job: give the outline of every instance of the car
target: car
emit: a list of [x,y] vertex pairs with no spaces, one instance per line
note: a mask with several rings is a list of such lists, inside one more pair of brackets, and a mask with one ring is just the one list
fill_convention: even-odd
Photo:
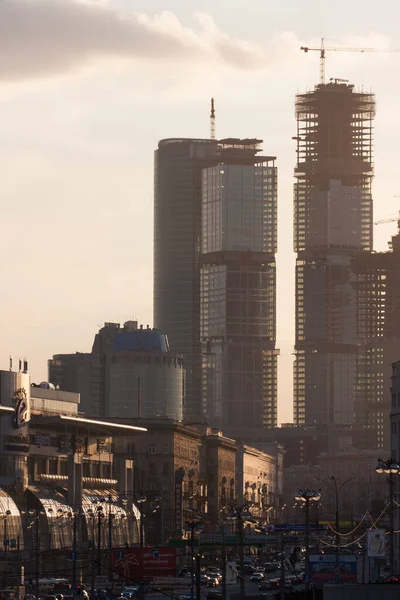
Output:
[[252,581],[262,581],[264,578],[264,574],[259,572],[254,572],[256,573],[252,573],[249,577],[249,580]]
[[210,575],[208,575],[208,581],[206,582],[206,586],[209,587],[218,587],[220,584],[220,579],[221,578]]
[[266,588],[269,590],[276,590],[280,588],[280,579],[272,579],[268,581],[264,583],[266,583],[268,587]]
[[264,567],[264,571],[267,572],[274,572],[277,570],[276,563],[272,562],[268,562],[263,565]]
[[260,565],[262,566],[257,566],[256,568],[256,572],[260,572],[264,573],[265,571],[265,570],[264,566]]
[[123,597],[130,600],[130,599],[137,598],[138,596],[139,591],[139,587],[135,586],[131,586],[133,587],[127,587],[123,589],[122,595]]

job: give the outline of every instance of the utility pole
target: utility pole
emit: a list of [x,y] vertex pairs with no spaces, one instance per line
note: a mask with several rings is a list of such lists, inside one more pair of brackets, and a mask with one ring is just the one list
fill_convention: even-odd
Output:
[[91,566],[91,600],[94,600],[95,596],[95,514],[93,510],[91,514],[92,520],[92,539]]
[[74,510],[73,517],[73,564],[72,583],[72,587],[74,594],[76,590],[76,572],[77,550],[77,518],[78,514],[76,510]]
[[229,513],[227,517],[228,520],[237,520],[237,531],[239,547],[240,573],[240,592],[241,598],[245,599],[245,588],[244,565],[244,545],[243,522],[243,517],[248,516],[249,514],[249,508],[247,504],[242,505],[229,507]]
[[282,559],[281,558],[280,580],[280,600],[285,600],[285,562],[286,556],[285,549],[285,545],[284,540],[282,535],[280,538],[281,545],[280,543]]
[[35,521],[35,539],[36,561],[35,584],[35,588],[36,600],[40,599],[39,598],[39,547],[40,543],[39,536],[39,516],[40,514],[38,510],[36,510]]
[[100,577],[101,573],[101,524],[102,512],[102,508],[100,505],[97,510],[98,514],[98,521],[97,525],[98,529],[98,546],[97,561],[98,563],[97,568],[97,572]]

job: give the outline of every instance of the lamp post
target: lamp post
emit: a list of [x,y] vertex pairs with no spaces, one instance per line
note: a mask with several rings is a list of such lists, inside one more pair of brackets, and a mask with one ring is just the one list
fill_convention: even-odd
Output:
[[[89,509],[88,514],[92,520],[92,532],[91,555],[91,600],[94,600],[95,596],[95,521],[96,515],[95,510]],[[95,509],[95,503],[92,507]]]
[[73,534],[72,557],[73,564],[72,575],[72,587],[74,594],[77,587],[76,575],[77,565],[77,521],[81,514],[79,509],[74,509],[73,514],[69,513],[69,517],[73,517]]
[[8,536],[7,531],[7,520],[10,515],[11,515],[11,511],[9,510],[7,510],[4,515],[3,517],[4,525],[4,539],[3,541],[4,545],[4,549],[6,556],[9,544]]
[[144,519],[143,506],[146,501],[147,501],[147,497],[145,495],[141,494],[139,498],[137,500],[138,505],[139,503],[140,521],[140,548],[144,548],[144,528],[143,517]]
[[185,523],[184,529],[186,532],[190,532],[191,561],[191,600],[194,600],[195,571],[194,568],[195,559],[194,544],[194,536],[196,532],[200,532],[203,528],[202,523],[198,520],[194,520]]
[[386,474],[389,488],[389,512],[390,528],[389,535],[390,569],[390,576],[393,576],[394,570],[394,482],[395,484],[394,476],[399,474],[400,470],[400,466],[395,459],[390,458],[386,460],[378,459],[376,470],[377,474]]
[[[97,560],[97,572],[100,577],[101,574],[102,568],[101,561],[101,521],[104,516],[103,507],[101,504],[97,507],[97,533],[98,537]],[[100,503],[102,500],[104,499],[100,499]]]
[[225,522],[217,517],[214,517],[200,511],[193,507],[188,507],[188,510],[195,512],[196,514],[204,520],[218,524],[220,529],[222,546],[222,600],[226,600],[227,587],[226,576],[227,561],[226,559],[225,526]]
[[29,509],[28,513],[33,519],[27,528],[31,528],[35,524],[35,584],[35,595],[38,600],[39,597],[39,589],[40,567],[40,549],[39,526],[40,516],[46,513],[43,508],[40,509]]
[[314,478],[325,484],[333,491],[335,498],[335,517],[336,547],[335,551],[336,557],[336,566],[339,562],[340,538],[340,517],[339,513],[340,507],[339,503],[340,499],[340,494],[343,488],[349,483],[357,478],[357,476],[353,476],[344,481],[343,483],[339,484],[338,480],[334,476],[330,476],[328,480],[318,478]]
[[310,502],[313,501],[319,501],[321,497],[320,491],[307,489],[298,489],[295,495],[295,500],[298,502],[303,502],[305,510],[305,548],[306,552],[305,561],[305,569],[307,578],[309,574],[309,551],[310,529],[310,514],[309,516]]
[[229,507],[229,511],[227,517],[228,520],[237,521],[237,531],[239,547],[240,571],[240,590],[241,598],[245,598],[245,589],[244,566],[244,550],[243,527],[243,522],[244,518],[250,516],[249,511],[249,504],[245,504],[241,505],[237,505]]

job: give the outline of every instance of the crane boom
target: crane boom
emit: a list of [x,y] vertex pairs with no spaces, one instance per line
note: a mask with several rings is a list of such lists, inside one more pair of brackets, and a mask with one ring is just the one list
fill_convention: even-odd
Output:
[[388,223],[394,222],[398,222],[400,228],[400,210],[397,217],[386,218],[375,222],[374,221],[374,225],[378,225]]
[[321,38],[321,46],[318,48],[314,48],[302,46],[300,49],[306,53],[310,51],[316,51],[320,53],[320,84],[325,84],[325,69],[326,53],[327,51],[340,52],[369,52],[378,53],[382,52],[387,53],[396,52],[400,52],[400,49],[387,50],[374,48],[364,47],[325,47],[324,38]]

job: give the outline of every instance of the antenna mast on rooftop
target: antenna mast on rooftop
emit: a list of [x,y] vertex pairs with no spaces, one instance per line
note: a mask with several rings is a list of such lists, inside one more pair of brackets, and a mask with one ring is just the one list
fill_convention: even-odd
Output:
[[211,98],[211,104],[210,123],[210,137],[211,139],[215,139],[215,113],[214,98]]

